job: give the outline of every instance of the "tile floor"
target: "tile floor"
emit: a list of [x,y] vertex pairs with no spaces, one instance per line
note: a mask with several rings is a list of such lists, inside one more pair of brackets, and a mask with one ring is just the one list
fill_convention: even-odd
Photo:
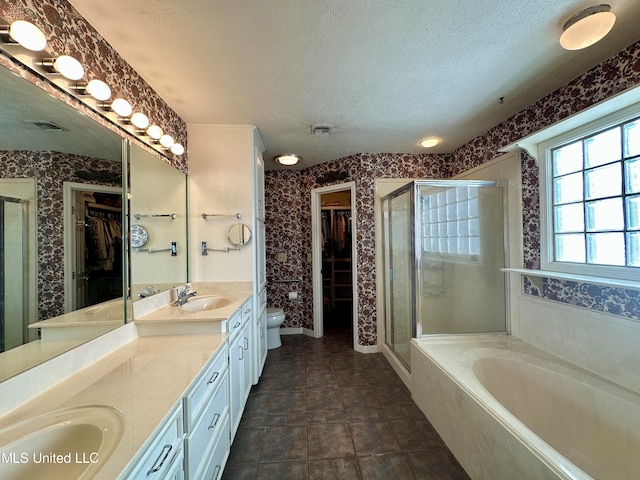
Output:
[[338,330],[326,331],[324,338],[316,339],[300,335],[282,336],[283,347],[269,351],[261,380],[251,391],[223,476],[223,480],[250,479],[329,479],[402,480],[406,479],[445,480],[469,480],[467,476],[428,421],[411,399],[409,392],[381,354],[363,354],[353,351],[350,333]]

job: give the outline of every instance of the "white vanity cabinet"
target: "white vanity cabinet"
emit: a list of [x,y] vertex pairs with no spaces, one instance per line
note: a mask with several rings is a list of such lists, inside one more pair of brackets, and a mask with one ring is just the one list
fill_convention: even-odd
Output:
[[125,471],[118,479],[122,480],[135,480],[139,479],[152,480],[183,480],[183,414],[182,405],[178,405],[169,414],[166,421],[161,424],[133,460]]
[[185,478],[189,480],[206,480],[218,478],[228,457],[230,445],[229,424],[229,383],[228,348],[225,344],[207,364],[183,399],[185,440],[184,447],[184,468]]
[[242,307],[230,320],[229,367],[230,397],[230,425],[231,439],[235,436],[252,383],[251,371],[252,367],[252,352],[253,344],[251,336],[253,322],[251,300],[248,300]]

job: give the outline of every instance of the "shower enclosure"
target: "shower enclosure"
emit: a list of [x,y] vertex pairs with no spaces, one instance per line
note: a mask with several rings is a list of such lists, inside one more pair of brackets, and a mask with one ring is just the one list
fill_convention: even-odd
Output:
[[505,275],[501,270],[505,264],[503,187],[495,182],[483,181],[421,180],[412,182],[383,197],[383,221],[385,308],[385,342],[410,371],[410,338],[433,334],[506,332]]

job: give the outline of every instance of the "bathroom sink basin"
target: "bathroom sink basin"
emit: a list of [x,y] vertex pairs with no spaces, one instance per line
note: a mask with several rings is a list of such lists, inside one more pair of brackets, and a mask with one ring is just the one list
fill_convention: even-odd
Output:
[[112,407],[95,405],[69,408],[55,411],[20,422],[0,431],[0,457],[2,464],[0,468],[3,480],[16,479],[84,479],[93,477],[107,460],[118,444],[123,430],[122,412]]
[[195,312],[213,310],[224,307],[235,301],[234,297],[222,295],[203,295],[190,300],[180,307],[187,312]]

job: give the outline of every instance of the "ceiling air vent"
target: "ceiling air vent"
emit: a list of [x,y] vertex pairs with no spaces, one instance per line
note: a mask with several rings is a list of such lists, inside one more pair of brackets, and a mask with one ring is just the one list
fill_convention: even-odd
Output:
[[309,132],[313,135],[329,135],[331,134],[333,130],[333,126],[329,125],[312,125],[311,128],[311,132]]
[[37,127],[43,130],[48,131],[67,131],[66,129],[52,122],[46,121],[36,121],[32,122],[32,124]]

